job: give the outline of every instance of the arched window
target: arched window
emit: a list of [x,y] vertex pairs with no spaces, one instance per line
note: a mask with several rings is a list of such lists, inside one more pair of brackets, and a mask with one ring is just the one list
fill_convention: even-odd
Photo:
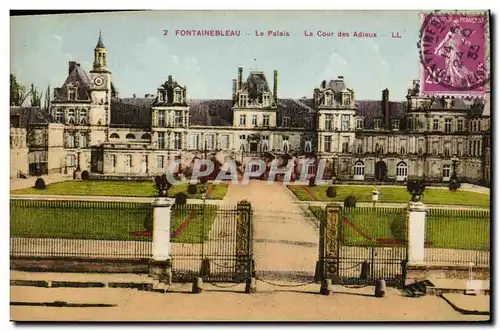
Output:
[[141,139],[146,140],[151,140],[151,135],[148,133],[146,133],[142,135],[141,138]]
[[355,163],[354,168],[354,180],[364,180],[364,178],[365,166],[363,162],[359,161]]
[[120,138],[118,134],[116,133],[112,133],[110,136],[111,139],[119,139]]
[[402,161],[398,163],[396,167],[396,180],[399,181],[403,181],[407,179],[408,173],[408,168],[406,163]]
[[130,133],[126,135],[126,139],[135,139],[135,135],[131,133]]

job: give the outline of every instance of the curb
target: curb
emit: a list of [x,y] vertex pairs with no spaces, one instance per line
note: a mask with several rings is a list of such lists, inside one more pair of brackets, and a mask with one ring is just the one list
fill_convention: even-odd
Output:
[[444,296],[443,294],[439,294],[439,297],[443,298],[452,308],[458,312],[465,315],[490,315],[490,311],[472,310],[468,310],[461,308],[456,305],[451,301]]
[[39,280],[10,280],[10,286],[25,286],[30,287],[53,288],[127,288],[141,290],[150,290],[154,287],[152,282],[86,282],[62,281],[51,281],[49,280],[45,281]]

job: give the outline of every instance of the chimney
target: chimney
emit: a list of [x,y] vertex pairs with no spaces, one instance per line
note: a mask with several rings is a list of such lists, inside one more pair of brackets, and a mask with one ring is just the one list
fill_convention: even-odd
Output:
[[234,100],[236,96],[237,86],[237,79],[233,79],[232,82],[232,94],[233,100]]
[[237,89],[238,91],[241,90],[242,86],[242,81],[243,69],[242,67],[238,67],[238,74]]
[[386,130],[390,130],[391,129],[389,121],[390,121],[389,99],[389,91],[387,88],[382,91],[382,107],[384,118],[384,126]]
[[74,69],[77,65],[78,66],[80,65],[76,63],[78,62],[73,61],[69,61],[68,75],[71,74],[71,73]]
[[276,70],[274,70],[274,77],[273,94],[276,104],[278,101],[278,71]]

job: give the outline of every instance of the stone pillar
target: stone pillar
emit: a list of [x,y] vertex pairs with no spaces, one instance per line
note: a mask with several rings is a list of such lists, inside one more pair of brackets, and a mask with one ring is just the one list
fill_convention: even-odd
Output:
[[171,248],[170,237],[171,215],[171,209],[175,199],[160,197],[155,199],[152,205],[154,206],[153,217],[153,231],[152,254],[149,265],[149,276],[156,280],[166,284],[171,284],[172,279]]
[[425,231],[426,213],[426,209],[425,205],[421,202],[410,202],[409,206],[408,217],[408,245],[407,249],[408,259],[408,264],[413,265],[424,264],[425,248]]

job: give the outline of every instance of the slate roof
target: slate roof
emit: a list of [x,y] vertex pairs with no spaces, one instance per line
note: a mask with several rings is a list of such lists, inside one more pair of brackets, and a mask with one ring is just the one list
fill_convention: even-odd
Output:
[[105,48],[105,47],[103,43],[102,34],[100,30],[99,35],[98,42],[96,46],[96,48]]
[[257,103],[262,103],[262,95],[266,92],[270,93],[271,91],[269,85],[263,72],[259,71],[251,71],[248,76],[247,81],[243,83],[242,91],[247,92],[248,96],[248,104],[251,105]]
[[151,105],[153,101],[152,99],[140,98],[115,98],[111,100],[111,120],[110,126],[113,127],[138,128],[150,128],[152,124]]
[[283,127],[283,117],[290,117],[289,127],[296,128],[304,128],[306,118],[313,118],[312,109],[306,104],[301,101],[303,99],[278,99],[278,111],[277,115],[278,127]]
[[55,97],[54,101],[67,101],[66,87],[69,85],[78,87],[77,101],[90,101],[90,88],[91,84],[90,79],[87,74],[85,70],[77,63],[76,63],[61,88],[59,88]]
[[190,125],[209,126],[232,126],[233,120],[232,115],[233,117],[232,107],[233,101],[231,100],[216,99],[206,100],[192,99],[187,102],[190,107]]
[[[373,129],[374,125],[375,119],[381,119],[383,125],[384,119],[384,113],[381,100],[357,100],[355,103],[357,107],[356,115],[364,117],[364,127],[367,129]],[[394,102],[389,101],[389,117],[392,119],[404,119],[407,113],[407,105],[406,101]],[[405,128],[405,121],[400,121],[400,128],[403,129]]]
[[45,125],[53,122],[51,115],[47,112],[43,110],[38,107],[10,107],[10,126],[17,128],[28,128],[29,125]]

